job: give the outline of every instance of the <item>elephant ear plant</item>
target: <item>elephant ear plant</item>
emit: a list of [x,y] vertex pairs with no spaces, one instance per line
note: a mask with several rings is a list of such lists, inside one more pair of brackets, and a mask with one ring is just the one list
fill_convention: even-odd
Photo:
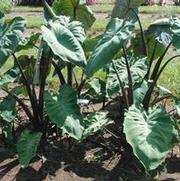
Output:
[[[122,102],[125,102],[124,111],[123,129],[128,142],[132,147],[134,153],[147,170],[151,170],[156,168],[163,162],[168,152],[174,145],[177,141],[177,130],[179,130],[179,126],[174,115],[170,114],[162,102],[167,96],[165,89],[158,85],[158,80],[160,76],[167,64],[179,56],[178,54],[165,61],[168,50],[171,46],[175,47],[179,52],[180,20],[176,18],[169,20],[166,25],[167,31],[162,28],[162,24],[155,23],[150,26],[147,31],[152,35],[154,47],[148,45],[146,34],[143,30],[138,14],[138,7],[145,1],[141,0],[118,0],[113,11],[113,15],[103,35],[99,39],[92,52],[84,52],[84,43],[86,38],[85,31],[91,26],[94,21],[94,17],[88,7],[81,1],[75,0],[67,1],[59,0],[59,11],[53,10],[44,0],[44,15],[46,23],[41,27],[42,35],[36,34],[21,41],[22,33],[25,27],[25,21],[21,18],[15,18],[8,24],[5,23],[3,14],[1,15],[0,24],[0,39],[1,43],[0,56],[0,66],[2,66],[7,62],[13,60],[7,58],[11,56],[14,60],[11,69],[5,72],[1,77],[0,84],[0,88],[7,93],[0,103],[0,113],[2,129],[5,137],[10,138],[15,142],[20,163],[24,167],[28,166],[31,160],[36,154],[40,142],[46,140],[51,132],[60,132],[62,137],[66,133],[75,140],[79,142],[111,123],[107,116],[107,112],[94,112],[87,115],[82,113],[78,99],[82,97],[81,91],[85,81],[101,69],[105,70],[105,77],[102,84],[103,86],[103,94],[108,99],[116,95],[120,94],[122,98]],[[26,114],[26,120],[27,126],[24,126],[19,137],[17,128],[16,130],[16,123],[19,112],[17,110],[17,103]],[[52,66],[55,74],[59,77],[58,91],[47,87],[47,79]],[[138,32],[141,41],[142,49],[138,54],[133,48],[133,39],[137,36],[135,29],[136,22],[138,22],[140,27],[140,33]],[[33,47],[39,50],[37,59],[24,56],[18,57],[18,52]],[[83,73],[81,80],[74,85],[73,78],[76,80],[74,71],[77,66]],[[178,98],[168,93],[168,97],[174,99],[176,111],[179,115],[179,103]],[[162,54],[156,53],[159,44],[162,44]],[[65,67],[67,71],[67,76],[64,76],[63,71]]]
[[[97,71],[108,66],[105,90],[107,98],[111,97],[120,93],[122,97],[122,102],[125,102],[124,111],[123,129],[128,143],[132,146],[134,154],[140,161],[142,163],[146,170],[152,170],[157,168],[165,159],[169,151],[178,142],[178,130],[177,121],[174,115],[171,114],[162,103],[165,99],[169,98],[176,100],[175,96],[171,94],[161,94],[165,89],[158,85],[158,80],[163,71],[172,60],[177,60],[180,56],[178,53],[165,61],[167,53],[170,47],[175,48],[179,54],[180,28],[180,20],[177,18],[171,18],[165,23],[161,23],[161,20],[149,26],[148,30],[144,31],[138,14],[138,6],[144,2],[142,1],[134,1],[130,0],[126,1],[122,0],[117,1],[113,13],[111,22],[109,23],[103,36],[99,41],[93,51],[87,63],[86,69],[87,75],[92,76]],[[137,36],[137,32],[140,37],[139,41],[142,51],[137,52],[133,47],[133,39]],[[149,46],[147,36],[150,35],[154,46]],[[135,22],[138,22],[140,29],[140,33],[135,30]],[[162,53],[157,53],[160,44],[162,48]],[[179,110],[176,103],[177,112]],[[129,41],[131,37],[132,41]]]
[[[34,34],[28,38],[22,38],[26,23],[24,19],[20,17],[16,17],[7,24],[5,22],[4,15],[0,15],[0,64],[1,68],[5,63],[11,62],[12,68],[6,71],[1,75],[0,84],[0,89],[6,93],[0,103],[0,109],[1,127],[6,143],[8,139],[16,144],[17,151],[20,163],[23,167],[27,167],[32,159],[35,155],[41,141],[44,142],[52,132],[60,131],[60,136],[67,134],[75,140],[79,142],[98,131],[103,129],[107,125],[113,122],[107,118],[107,112],[96,112],[86,115],[81,112],[78,98],[77,90],[72,81],[67,81],[65,77],[62,73],[62,67],[70,66],[73,69],[76,65],[83,71],[86,65],[86,59],[82,44],[85,39],[85,32],[80,22],[65,16],[57,16],[48,4],[44,0],[44,16],[47,24],[42,26],[42,34]],[[56,74],[58,74],[60,80],[59,91],[50,89],[46,86],[48,74],[53,65]],[[18,53],[22,50],[32,49],[38,49],[38,54],[37,59],[33,57],[29,57],[25,55],[18,57]],[[20,107],[26,114],[21,122],[17,120],[21,114],[16,107]],[[52,128],[56,126],[57,129]]]

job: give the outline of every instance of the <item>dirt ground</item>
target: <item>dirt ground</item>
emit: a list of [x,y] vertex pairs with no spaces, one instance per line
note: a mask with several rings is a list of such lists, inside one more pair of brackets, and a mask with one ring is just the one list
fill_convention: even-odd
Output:
[[[144,181],[146,180],[142,167],[135,157],[131,155],[127,155],[127,151],[123,151],[121,145],[119,148],[115,147],[110,149],[110,147],[98,146],[99,140],[103,138],[91,138],[92,141],[84,142],[83,144],[74,146],[73,148],[69,148],[65,149],[65,146],[61,143],[57,141],[53,146],[50,142],[44,149],[42,153],[40,150],[38,155],[32,162],[28,168],[24,169],[20,168],[17,158],[17,156],[0,146],[0,180],[5,181],[9,181],[13,180],[20,181],[47,181],[51,180],[56,181],[121,181]],[[160,173],[156,177],[157,180],[166,181],[180,181],[180,155],[179,148],[175,146],[174,150],[174,154],[170,153],[169,157],[164,164],[163,164],[165,168],[160,168]],[[111,138],[106,134],[106,145]]]

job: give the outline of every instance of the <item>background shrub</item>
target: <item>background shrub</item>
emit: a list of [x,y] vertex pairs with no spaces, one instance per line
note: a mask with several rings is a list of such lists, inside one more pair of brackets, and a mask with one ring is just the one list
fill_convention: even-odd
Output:
[[9,12],[11,9],[12,5],[12,1],[10,0],[0,0],[0,12],[5,13]]

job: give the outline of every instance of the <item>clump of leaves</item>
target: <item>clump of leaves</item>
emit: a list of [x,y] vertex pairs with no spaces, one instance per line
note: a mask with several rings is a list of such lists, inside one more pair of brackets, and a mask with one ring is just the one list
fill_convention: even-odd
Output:
[[1,0],[0,3],[0,11],[1,13],[5,13],[10,12],[10,11],[12,7],[12,1],[10,0]]
[[[127,141],[132,147],[134,153],[147,170],[151,170],[156,168],[163,162],[168,152],[174,145],[177,141],[177,131],[179,128],[176,117],[168,112],[162,102],[167,96],[176,101],[177,114],[179,111],[179,102],[176,97],[157,84],[160,76],[163,71],[170,62],[180,56],[179,53],[164,62],[165,56],[172,45],[179,52],[180,20],[176,18],[169,19],[167,23],[156,22],[149,27],[146,34],[143,30],[141,22],[138,15],[138,8],[144,0],[128,1],[118,1],[115,6],[113,13],[113,17],[107,27],[103,35],[97,38],[89,48],[85,41],[86,37],[84,28],[89,28],[94,21],[94,17],[86,5],[79,1],[66,1],[60,0],[53,3],[61,3],[55,11],[44,1],[44,8],[46,24],[41,27],[42,32],[42,36],[36,35],[20,43],[25,26],[25,21],[21,18],[15,18],[8,24],[4,24],[4,16],[2,15],[0,19],[0,39],[1,43],[0,54],[0,66],[3,66],[12,54],[14,61],[13,68],[2,75],[0,82],[1,89],[9,95],[1,101],[0,117],[7,122],[11,129],[17,115],[16,108],[16,103],[20,106],[26,114],[29,122],[32,126],[23,130],[17,142],[17,148],[20,162],[23,166],[27,166],[34,155],[41,140],[48,137],[48,129],[52,124],[62,131],[62,135],[67,134],[77,141],[81,141],[111,123],[105,112],[96,112],[86,115],[81,112],[78,102],[78,98],[84,98],[82,92],[83,87],[87,80],[92,89],[98,94],[102,95],[104,101],[118,94],[120,94],[125,103],[124,108],[125,118],[123,121],[123,128]],[[29,65],[33,71],[27,73],[27,67],[22,59],[16,56],[16,50],[27,49],[33,47],[38,48],[38,59],[28,59]],[[49,71],[53,65],[54,69],[54,75],[58,75],[59,81],[59,90],[48,89],[46,85]],[[133,37],[137,38],[140,37],[142,51],[137,52],[133,48]],[[74,70],[76,66],[83,72],[80,81],[77,80]],[[98,79],[96,72],[103,69],[104,76]],[[140,27],[140,33],[136,34],[135,27],[137,21]],[[9,86],[16,81],[20,82],[17,87]],[[22,96],[26,97],[30,106],[22,100]],[[160,44],[162,48],[162,53],[157,52]],[[67,77],[62,72],[66,67],[67,73]],[[150,44],[148,35],[153,40]],[[38,40],[40,44],[39,48],[36,44]],[[7,124],[2,128],[7,130]],[[26,151],[30,148],[30,152]]]
[[[160,20],[150,25],[147,31],[143,31],[142,25],[138,15],[138,6],[144,2],[142,1],[125,1],[117,0],[113,13],[113,18],[107,27],[102,39],[98,42],[91,55],[87,64],[86,71],[89,76],[91,76],[97,71],[102,68],[104,68],[106,72],[106,77],[104,80],[104,84],[100,84],[103,79],[99,78],[99,83],[92,87],[95,90],[102,90],[107,100],[108,99],[119,94],[123,96],[123,102],[126,102],[124,109],[125,116],[124,123],[124,131],[128,143],[132,146],[134,154],[135,154],[147,170],[156,169],[165,159],[168,152],[177,142],[177,127],[175,123],[177,120],[166,108],[162,103],[163,100],[170,98],[176,101],[175,95],[173,95],[160,86],[158,86],[158,80],[161,74],[169,63],[174,60],[178,60],[179,54],[179,43],[180,20],[177,18],[172,18],[165,22]],[[167,52],[171,46],[177,50],[177,55],[173,56],[165,61]],[[134,31],[134,26],[137,21],[140,27],[140,34],[138,31],[138,37],[136,47],[133,44],[134,42],[132,37],[137,37],[137,31]],[[98,76],[96,76],[96,83],[98,80]],[[132,38],[131,44],[128,42]],[[136,51],[139,46],[140,51]],[[161,51],[159,53],[159,47],[161,47]]]
[[[102,129],[111,122],[107,117],[107,113],[103,112],[99,112],[88,115],[84,115],[80,110],[80,106],[78,103],[78,99],[80,95],[80,91],[78,91],[78,85],[74,86],[73,81],[73,70],[75,66],[80,67],[83,73],[86,65],[86,57],[82,45],[85,39],[85,32],[82,23],[68,17],[60,15],[61,16],[56,15],[48,4],[44,0],[44,16],[47,24],[42,26],[42,34],[38,33],[26,38],[22,38],[26,23],[24,19],[20,17],[16,17],[7,24],[5,22],[4,15],[1,14],[0,19],[0,68],[9,61],[12,61],[9,57],[13,58],[13,67],[2,75],[0,81],[0,88],[7,94],[0,103],[0,114],[3,132],[7,138],[14,137],[13,141],[15,141],[20,163],[23,167],[27,167],[32,159],[36,154],[40,141],[47,138],[52,124],[61,130],[62,134],[59,136],[68,135],[77,141],[81,141],[90,135]],[[58,94],[56,90],[47,89],[47,79],[52,65],[54,68],[54,74],[58,75],[60,81]],[[19,114],[17,110],[17,104],[25,113],[24,119],[27,120],[29,126],[23,128],[20,135],[13,126]],[[29,57],[25,55],[18,57],[16,53],[23,50],[27,50],[35,47],[38,51],[38,57]],[[67,80],[62,72],[62,69],[67,67],[68,71]],[[84,12],[88,11],[87,7],[83,4]],[[81,82],[77,82],[82,88],[83,79]],[[65,9],[65,4],[61,7]],[[92,18],[91,25],[94,20]]]

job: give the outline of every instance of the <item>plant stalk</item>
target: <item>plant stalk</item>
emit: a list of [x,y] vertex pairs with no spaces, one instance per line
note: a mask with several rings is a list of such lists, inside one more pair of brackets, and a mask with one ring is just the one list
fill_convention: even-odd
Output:
[[125,49],[123,46],[123,51],[126,64],[127,71],[128,75],[128,84],[129,86],[128,91],[129,103],[130,107],[133,103],[133,83],[131,73],[129,64],[127,54]]
[[34,116],[34,120],[35,119],[37,123],[35,128],[38,129],[40,126],[40,121],[41,123],[40,118],[38,112],[38,105],[36,103],[37,101],[35,100],[35,96],[33,95],[31,90],[30,85],[27,80],[22,68],[18,60],[14,54],[12,54],[15,61],[17,65],[18,66],[25,84],[28,94],[32,107],[33,112]]
[[159,71],[156,76],[149,88],[145,96],[143,101],[143,105],[146,111],[147,110],[148,110],[151,97],[152,94],[155,86],[157,82],[157,81],[159,78],[161,74],[168,64],[173,60],[178,57],[180,57],[180,55],[175,55],[177,56],[174,56],[167,60],[165,64],[164,62],[164,64]]
[[73,75],[73,68],[71,64],[72,63],[67,63],[67,75],[68,81],[67,81],[70,86],[72,86],[72,85],[73,77],[72,79]]
[[156,76],[157,75],[162,62],[162,61],[166,54],[172,43],[171,41],[168,46],[166,48],[162,55],[161,55],[157,61],[157,62],[151,76],[150,80],[154,80]]
[[134,9],[132,8],[129,9],[132,11],[136,18],[138,22],[140,29],[141,35],[143,46],[143,52],[146,57],[147,55],[147,49],[146,45],[145,36],[143,30],[142,24],[138,15]]
[[64,77],[62,73],[57,64],[53,61],[52,60],[52,65],[53,65],[57,74],[59,78],[59,80],[61,84],[61,85],[66,84],[65,78]]
[[49,62],[50,53],[49,51],[47,56],[46,56],[44,51],[43,50],[40,62],[40,83],[39,98],[39,114],[42,121],[45,119],[43,119],[44,111],[44,94],[46,82],[47,74],[48,74],[48,70]]
[[145,78],[146,79],[148,80],[149,78],[149,76],[152,65],[156,51],[157,45],[157,41],[156,41],[154,46],[152,54],[150,60],[148,70],[146,75]]
[[126,103],[126,107],[129,108],[129,101],[124,87],[119,75],[117,70],[116,66],[112,60],[112,64],[113,68],[114,69],[119,82],[120,87],[122,92],[123,97]]

